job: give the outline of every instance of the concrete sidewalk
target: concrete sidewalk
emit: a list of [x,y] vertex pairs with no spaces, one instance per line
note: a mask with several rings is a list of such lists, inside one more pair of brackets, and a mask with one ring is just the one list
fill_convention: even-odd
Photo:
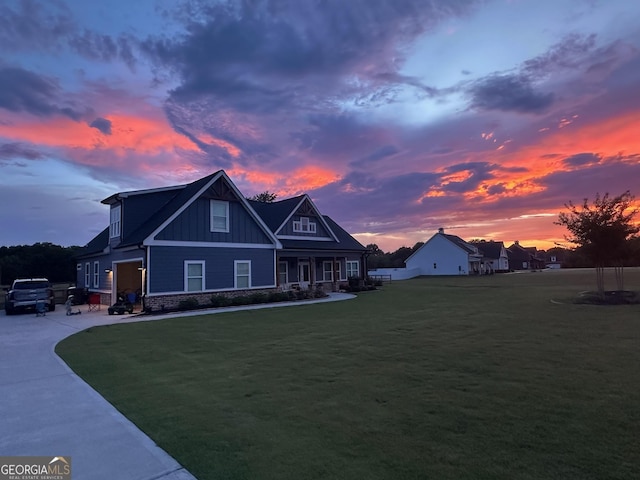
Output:
[[193,480],[194,477],[87,384],[70,370],[54,352],[55,345],[63,339],[77,332],[93,326],[158,320],[166,318],[253,309],[303,305],[355,298],[347,294],[331,294],[327,299],[192,311],[179,314],[140,316],[109,316],[104,305],[100,311],[87,312],[87,305],[80,306],[81,315],[66,316],[64,306],[58,305],[56,310],[41,318],[29,313],[7,317],[2,310],[0,317],[0,456],[57,456],[72,457],[72,480]]

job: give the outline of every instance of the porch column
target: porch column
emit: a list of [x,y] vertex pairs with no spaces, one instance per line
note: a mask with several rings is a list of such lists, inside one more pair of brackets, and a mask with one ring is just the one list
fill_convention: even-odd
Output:
[[333,259],[332,271],[333,270],[332,276],[333,280],[332,291],[337,291],[337,285],[339,280],[338,278],[336,266],[337,261],[337,257],[334,256]]
[[316,265],[315,257],[310,256],[309,259],[309,265],[310,273],[309,271],[310,279],[310,286],[314,286],[315,285]]
[[280,286],[279,267],[280,260],[278,256],[276,255],[275,261],[275,265],[276,287],[278,287]]

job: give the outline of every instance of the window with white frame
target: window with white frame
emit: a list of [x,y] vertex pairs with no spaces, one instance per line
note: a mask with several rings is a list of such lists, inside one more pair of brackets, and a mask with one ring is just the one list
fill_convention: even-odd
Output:
[[99,262],[95,261],[93,265],[93,287],[98,289],[99,285]]
[[116,205],[111,208],[110,215],[110,238],[119,237],[121,233],[121,205]]
[[90,263],[87,262],[85,265],[85,287],[88,288],[91,286],[90,279]]
[[346,268],[347,278],[359,278],[360,276],[359,268],[360,262],[358,261],[347,261],[346,264]]
[[309,217],[300,217],[300,219],[293,222],[293,228],[294,232],[303,233],[316,233],[316,223],[311,221]]
[[234,262],[235,278],[235,289],[250,288],[251,286],[251,262],[243,260],[237,260]]
[[336,276],[336,280],[342,279],[341,270],[341,266],[339,261],[336,261],[334,267],[334,262],[328,261],[323,261],[323,281],[334,281],[333,273],[335,267]]
[[284,261],[279,261],[278,264],[278,277],[279,281],[278,283],[279,285],[283,285],[288,283],[288,262]]
[[205,290],[205,261],[185,261],[185,272],[184,287],[185,291],[192,292],[201,291]]
[[229,201],[210,200],[210,228],[211,232],[222,232],[229,233]]

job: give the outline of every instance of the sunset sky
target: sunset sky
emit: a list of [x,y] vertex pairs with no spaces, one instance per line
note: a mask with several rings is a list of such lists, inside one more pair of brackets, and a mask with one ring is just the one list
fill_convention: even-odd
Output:
[[426,240],[441,227],[468,240],[478,238],[548,248],[564,241],[565,229],[553,224],[565,203],[605,193],[640,195],[640,2],[625,0],[273,0],[217,1],[139,0],[95,2],[80,0],[0,0],[0,246],[49,242],[64,245],[84,245],[109,223],[108,207],[99,202],[115,192],[187,183],[223,168],[246,196],[269,190],[281,199],[307,192],[322,212],[331,216],[364,244],[377,243],[385,252]]

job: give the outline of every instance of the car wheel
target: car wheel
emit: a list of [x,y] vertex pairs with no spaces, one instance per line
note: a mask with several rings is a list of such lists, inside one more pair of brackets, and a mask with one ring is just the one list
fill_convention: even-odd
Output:
[[111,309],[109,309],[108,312],[109,315],[113,315],[114,313],[115,312]]
[[5,312],[7,316],[15,314],[14,313],[14,309],[6,305],[5,308]]
[[55,303],[51,303],[49,306],[49,312],[51,312],[55,311],[56,305]]

